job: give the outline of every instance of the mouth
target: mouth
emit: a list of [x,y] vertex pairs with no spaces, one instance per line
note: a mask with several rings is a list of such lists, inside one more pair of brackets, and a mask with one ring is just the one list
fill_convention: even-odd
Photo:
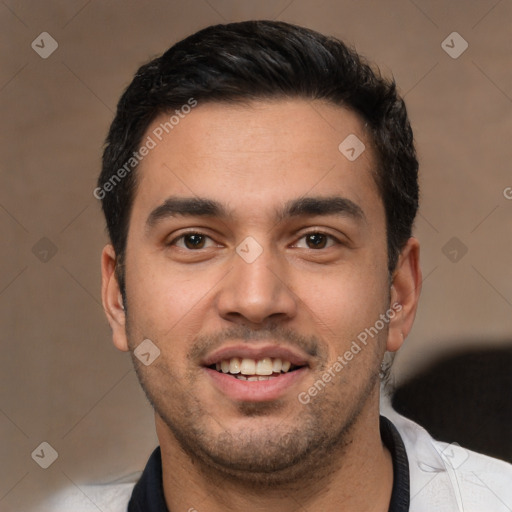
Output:
[[202,365],[212,384],[219,392],[227,398],[240,402],[248,401],[253,402],[273,401],[292,393],[299,386],[304,387],[304,380],[310,368],[309,358],[295,349],[271,344],[254,346],[250,346],[246,344],[239,344],[218,350],[202,361]]
[[233,357],[229,359],[224,359],[209,366],[210,369],[215,370],[220,373],[225,374],[239,380],[252,382],[259,381],[266,381],[277,378],[284,374],[298,370],[304,366],[292,364],[289,360],[284,360],[278,357],[274,358],[267,357],[260,359]]

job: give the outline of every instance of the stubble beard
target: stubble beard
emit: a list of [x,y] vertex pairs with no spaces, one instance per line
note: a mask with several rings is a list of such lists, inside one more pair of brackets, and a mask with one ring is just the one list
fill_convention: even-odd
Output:
[[[357,422],[365,406],[379,384],[378,372],[373,373],[360,389],[358,398],[341,402],[325,392],[321,393],[307,405],[300,405],[301,411],[289,420],[265,422],[265,418],[284,407],[280,402],[239,404],[238,409],[240,416],[254,418],[254,428],[235,431],[217,424],[216,433],[208,424],[208,412],[194,396],[190,385],[187,391],[176,377],[169,378],[169,369],[163,372],[167,377],[165,381],[173,384],[173,389],[159,389],[155,382],[148,382],[143,365],[134,359],[134,365],[143,390],[156,413],[165,424],[182,449],[207,479],[229,480],[253,489],[272,489],[283,486],[291,488],[308,480],[318,480],[327,476],[343,463],[343,454],[353,440]],[[171,394],[182,398],[172,405],[164,399]]]
[[[342,465],[344,452],[354,440],[361,414],[372,398],[378,398],[380,355],[375,347],[367,360],[376,371],[366,369],[367,379],[354,388],[349,381],[361,370],[355,367],[353,375],[347,367],[322,391],[307,404],[299,404],[301,410],[280,422],[274,419],[265,422],[266,417],[270,418],[286,406],[282,401],[258,403],[242,403],[237,406],[241,417],[254,419],[254,428],[235,430],[221,424],[210,415],[207,409],[194,394],[197,372],[190,370],[184,378],[176,376],[161,355],[150,367],[144,366],[134,355],[133,350],[137,344],[131,333],[129,315],[126,315],[126,331],[136,373],[148,400],[181,448],[208,480],[231,481],[252,490],[303,487],[305,481],[320,480]],[[321,377],[321,370],[325,368],[327,361],[320,356],[323,362],[314,381]],[[210,418],[217,425],[207,425]],[[332,392],[337,387],[338,394]]]

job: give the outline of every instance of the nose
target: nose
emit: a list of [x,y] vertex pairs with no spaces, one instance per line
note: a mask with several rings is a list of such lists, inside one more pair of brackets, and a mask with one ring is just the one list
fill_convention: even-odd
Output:
[[265,249],[255,260],[244,258],[242,252],[233,254],[233,266],[231,270],[223,281],[216,298],[216,305],[220,316],[224,319],[232,322],[250,325],[255,328],[271,321],[284,321],[293,318],[297,311],[297,299],[292,290],[286,263],[269,249]]

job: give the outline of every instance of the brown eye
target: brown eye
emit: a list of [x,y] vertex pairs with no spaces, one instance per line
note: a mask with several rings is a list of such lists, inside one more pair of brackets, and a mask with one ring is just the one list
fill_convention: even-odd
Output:
[[204,235],[191,233],[193,234],[189,234],[183,235],[183,243],[187,249],[200,249],[204,248],[206,238]]
[[326,247],[328,239],[327,235],[320,233],[312,233],[305,236],[306,243],[308,248],[315,249],[322,249]]
[[307,249],[318,250],[327,249],[333,246],[340,245],[339,240],[333,236],[322,232],[309,232],[300,237],[294,246],[298,248]]
[[170,257],[173,257],[184,262],[192,262],[203,261],[216,255],[224,246],[218,243],[210,236],[199,231],[184,232],[165,244]]

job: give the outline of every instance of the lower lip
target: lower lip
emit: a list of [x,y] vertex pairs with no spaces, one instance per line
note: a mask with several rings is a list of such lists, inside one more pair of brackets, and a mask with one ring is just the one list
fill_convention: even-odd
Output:
[[271,401],[280,398],[304,377],[308,369],[306,366],[290,372],[284,373],[277,377],[261,381],[249,381],[241,380],[230,375],[219,372],[210,368],[205,368],[205,370],[215,385],[223,394],[236,401],[256,402]]

